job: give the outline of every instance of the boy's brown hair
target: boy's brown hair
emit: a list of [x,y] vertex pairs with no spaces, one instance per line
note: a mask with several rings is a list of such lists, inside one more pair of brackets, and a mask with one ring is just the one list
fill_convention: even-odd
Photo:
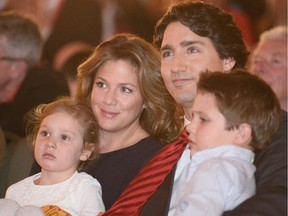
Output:
[[232,130],[236,128],[242,123],[246,123],[250,125],[252,129],[252,139],[249,145],[254,151],[259,150],[265,147],[279,127],[281,111],[279,102],[271,87],[264,81],[260,78],[242,69],[235,69],[227,73],[219,72],[205,72],[201,74],[197,87],[198,93],[212,94],[215,98],[215,102],[219,110],[224,116],[226,120],[226,130]]

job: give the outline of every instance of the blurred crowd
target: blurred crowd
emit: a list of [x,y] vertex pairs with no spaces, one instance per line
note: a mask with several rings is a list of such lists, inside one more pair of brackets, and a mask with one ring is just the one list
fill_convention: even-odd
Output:
[[[152,43],[154,27],[159,19],[170,5],[183,0],[75,0],[0,0],[0,8],[2,11],[13,10],[29,16],[38,24],[43,41],[43,50],[40,63],[47,65],[65,78],[70,95],[74,96],[76,87],[76,81],[77,67],[90,53],[96,45],[117,33],[127,32],[137,34]],[[215,5],[232,14],[237,24],[241,30],[245,41],[252,51],[256,46],[259,40],[261,33],[279,25],[287,25],[287,0],[204,0],[204,2]]]
[[[129,32],[134,33],[143,37],[149,41],[151,41],[155,24],[170,4],[184,0],[85,0],[21,0],[1,0],[0,6],[4,10],[11,9],[30,14],[38,21],[42,34],[46,41],[46,45],[44,51],[44,56],[45,60],[53,61],[54,54],[66,43],[77,40],[94,45],[106,39],[113,34],[121,32]],[[287,0],[281,0],[203,0],[206,2],[217,5],[232,14],[242,31],[244,37],[248,45],[252,46],[256,44],[262,32],[278,25],[287,25]]]

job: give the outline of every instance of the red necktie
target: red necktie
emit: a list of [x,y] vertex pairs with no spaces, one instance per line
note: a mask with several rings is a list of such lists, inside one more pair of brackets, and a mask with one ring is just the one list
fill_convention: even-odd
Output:
[[105,212],[102,216],[131,216],[138,215],[140,210],[161,184],[165,180],[166,176],[170,173],[177,162],[178,161],[188,142],[188,135],[185,127],[181,134],[177,140],[161,149],[158,154],[153,157],[147,164],[131,182],[118,199],[109,210]]

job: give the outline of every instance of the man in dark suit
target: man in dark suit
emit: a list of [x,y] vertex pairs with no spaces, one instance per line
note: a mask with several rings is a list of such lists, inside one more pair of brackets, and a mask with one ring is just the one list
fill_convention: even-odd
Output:
[[44,103],[48,103],[60,96],[65,95],[69,95],[69,91],[66,80],[46,65],[40,65],[40,59],[42,54],[43,42],[38,27],[34,21],[27,17],[18,13],[8,11],[0,13],[0,124],[3,130],[11,132],[21,137],[25,136],[24,121],[25,113],[37,105]]
[[[213,71],[218,70],[226,72],[233,68],[241,68],[245,67],[249,53],[243,40],[242,35],[231,16],[220,9],[208,4],[197,2],[191,2],[187,3],[180,3],[170,8],[163,17],[159,20],[155,29],[154,42],[159,48],[162,56],[161,65],[161,73],[167,88],[176,101],[182,106],[185,114],[185,124],[188,124],[191,118],[191,109],[196,92],[196,84],[202,71],[209,70]],[[259,152],[256,152],[255,163],[257,169],[255,174],[256,180],[256,194],[233,210],[223,214],[226,215],[287,215],[287,113],[283,111],[282,116],[281,125],[278,131],[267,148]],[[176,204],[171,201],[173,182],[177,181],[182,172],[185,170],[185,165],[189,163],[190,159],[187,148],[183,153],[174,170],[159,188],[142,209],[140,215],[169,215],[169,206]]]

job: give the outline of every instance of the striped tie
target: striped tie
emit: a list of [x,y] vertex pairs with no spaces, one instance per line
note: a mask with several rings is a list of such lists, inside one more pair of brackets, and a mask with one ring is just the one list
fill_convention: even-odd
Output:
[[166,176],[170,173],[177,162],[178,161],[188,142],[186,129],[184,129],[180,135],[177,140],[161,149],[158,154],[153,157],[147,164],[131,182],[118,199],[109,210],[102,214],[102,216],[131,216],[138,215],[140,210],[161,184],[165,180]]

